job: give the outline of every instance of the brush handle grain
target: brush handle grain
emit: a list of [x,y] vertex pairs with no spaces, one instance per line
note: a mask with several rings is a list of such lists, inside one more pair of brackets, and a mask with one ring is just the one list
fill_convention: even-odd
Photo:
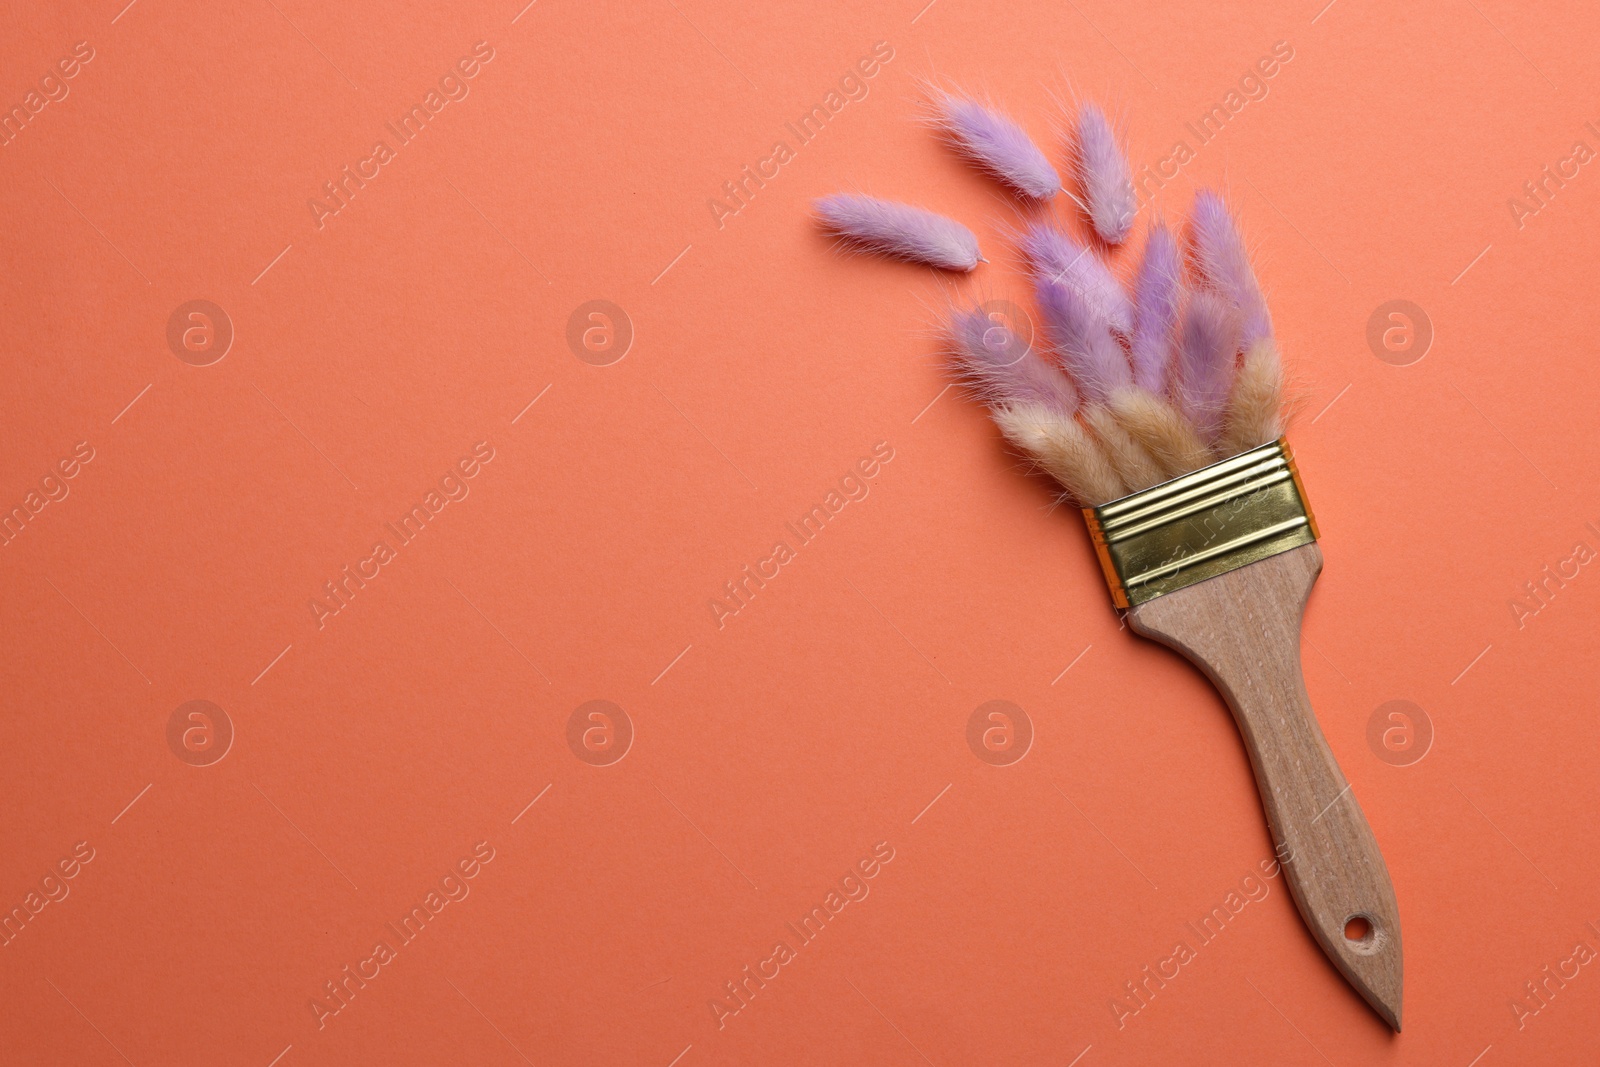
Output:
[[[1370,828],[1315,719],[1300,666],[1300,625],[1308,593],[1323,564],[1317,544],[1307,544],[1140,604],[1127,613],[1133,630],[1180,652],[1209,677],[1231,708],[1251,760],[1269,826],[1294,898],[1307,927],[1346,979],[1395,1030],[1400,1030],[1402,997],[1402,947],[1396,899],[1387,869]],[[1347,922],[1358,915],[1370,924],[1370,935],[1357,941],[1346,937]]]

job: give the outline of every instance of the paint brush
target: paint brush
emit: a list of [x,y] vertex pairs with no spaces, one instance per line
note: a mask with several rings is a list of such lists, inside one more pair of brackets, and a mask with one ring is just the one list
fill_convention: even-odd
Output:
[[1034,222],[1018,241],[1031,271],[1046,353],[1017,344],[1014,334],[988,329],[981,311],[955,311],[950,331],[958,375],[986,406],[1008,442],[1056,480],[1082,511],[1113,600],[1134,632],[1175,649],[1203,672],[1229,705],[1250,758],[1277,855],[1304,923],[1343,977],[1393,1029],[1401,1027],[1403,974],[1400,923],[1394,891],[1375,838],[1314,717],[1300,665],[1300,626],[1310,588],[1323,567],[1316,522],[1283,428],[1283,372],[1267,306],[1232,213],[1215,192],[1196,195],[1184,249],[1163,223],[1151,226],[1130,297],[1098,253],[1127,238],[1134,206],[1122,179],[1128,167],[1100,109],[1085,104],[1079,119],[1078,173],[1099,245],[1076,241],[1045,223]]
[[[985,398],[1007,440],[1051,474],[1082,509],[1113,598],[1134,631],[1177,650],[1205,673],[1231,708],[1251,759],[1276,850],[1304,922],[1344,977],[1394,1029],[1401,1028],[1402,950],[1395,894],[1375,838],[1313,715],[1299,663],[1300,625],[1307,595],[1322,566],[1316,523],[1288,443],[1280,436],[1282,372],[1270,334],[1255,333],[1241,365],[1240,351],[1255,310],[1202,272],[1178,315],[1161,308],[1167,334],[1157,365],[1173,367],[1169,396],[1161,396],[1155,372],[1139,374],[1102,313],[1070,287],[1045,281],[1037,295],[1045,332],[1085,402],[1070,410],[1041,403],[1038,390],[989,376]],[[976,363],[969,343],[957,336],[958,362],[970,368]]]

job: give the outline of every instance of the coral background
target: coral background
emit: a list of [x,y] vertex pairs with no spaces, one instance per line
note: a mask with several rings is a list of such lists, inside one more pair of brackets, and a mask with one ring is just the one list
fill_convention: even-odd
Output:
[[[1134,6],[1106,1],[733,4],[709,0],[318,5],[307,1],[12,3],[0,52],[0,105],[17,105],[82,40],[94,55],[0,152],[4,211],[0,511],[61,492],[0,549],[7,640],[0,652],[0,908],[32,915],[0,949],[0,1060],[7,1064],[996,1064],[1560,1064],[1593,1062],[1600,1037],[1600,965],[1585,963],[1534,1012],[1524,986],[1600,944],[1596,623],[1600,621],[1600,439],[1596,439],[1600,181],[1583,166],[1558,189],[1540,170],[1600,144],[1600,13],[1571,1],[1528,11],[1503,0]],[[920,79],[933,76],[990,93],[1049,141],[1053,94],[1091,93],[1124,114],[1136,167],[1194,148],[1153,204],[1177,222],[1199,184],[1226,187],[1252,244],[1301,401],[1291,435],[1322,529],[1327,564],[1305,622],[1306,679],[1324,729],[1384,848],[1405,922],[1406,1032],[1392,1036],[1317,951],[1278,879],[1134,1015],[1112,1004],[1271,852],[1249,766],[1228,713],[1194,669],[1120,629],[1079,520],[1004,451],[980,409],[946,386],[934,326],[947,294],[1023,298],[1003,234],[1019,211],[917,125]],[[994,262],[969,279],[837,253],[808,220],[809,199],[843,187],[919,202],[973,224]],[[882,441],[893,459],[720,628],[709,604]],[[306,206],[482,40],[494,56],[335,213]],[[894,858],[735,1015],[709,1007],[881,842]],[[483,441],[494,457],[334,615],[309,605]],[[494,858],[342,1006],[325,991],[483,842]],[[1294,57],[1203,147],[1187,130],[1282,40]],[[966,739],[973,710],[997,698],[1021,707],[1032,744],[1010,763]],[[808,144],[786,131],[882,41],[894,55]],[[781,139],[794,156],[734,214],[709,205]],[[190,300],[213,301],[234,331],[225,352],[203,330],[173,346],[168,320]],[[1433,338],[1369,343],[1369,322],[1393,299],[1419,307]],[[45,481],[85,441],[94,458]]]

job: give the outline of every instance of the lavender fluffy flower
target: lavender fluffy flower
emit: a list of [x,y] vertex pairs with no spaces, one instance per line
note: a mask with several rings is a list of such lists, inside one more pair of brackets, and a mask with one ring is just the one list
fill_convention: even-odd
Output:
[[1042,358],[1012,330],[993,320],[983,309],[954,309],[951,324],[958,369],[963,379],[978,397],[993,408],[1016,403],[1036,403],[1064,415],[1071,415],[1078,407],[1078,395],[1070,380],[1058,367]]
[[938,94],[935,100],[940,124],[961,151],[1000,181],[1023,195],[1042,201],[1051,199],[1061,186],[1060,177],[1045,155],[1023,129],[1007,116],[965,97]]
[[1183,312],[1178,334],[1178,394],[1181,407],[1201,438],[1208,443],[1215,443],[1221,431],[1224,413],[1235,376],[1240,334],[1239,316],[1223,299],[1209,292],[1192,293]]
[[982,259],[976,237],[968,228],[949,218],[909,205],[855,194],[836,194],[816,200],[816,209],[827,229],[867,250],[953,271],[972,271]]
[[1114,331],[1127,338],[1133,331],[1134,308],[1124,288],[1098,256],[1066,234],[1045,223],[1034,223],[1022,236],[1021,246],[1033,269],[1036,279],[1064,284],[1079,293],[1088,303],[1093,312]]
[[1079,109],[1076,126],[1076,154],[1077,176],[1083,196],[1083,204],[1097,236],[1109,244],[1119,244],[1127,237],[1132,225],[1137,205],[1128,162],[1103,111],[1094,103],[1084,102]]
[[1105,402],[1115,390],[1132,384],[1132,373],[1126,354],[1112,335],[1109,325],[1083,293],[1069,285],[1040,278],[1036,284],[1036,298],[1048,337],[1062,358],[1084,398],[1091,402]]
[[1205,280],[1237,311],[1240,319],[1240,348],[1250,348],[1256,341],[1272,338],[1272,329],[1270,315],[1234,220],[1220,196],[1212,190],[1202,190],[1196,196],[1190,222],[1190,231],[1200,272]]
[[1134,323],[1131,344],[1135,383],[1150,393],[1160,395],[1166,390],[1174,330],[1178,320],[1183,291],[1183,267],[1178,245],[1171,231],[1159,221],[1150,230],[1141,263],[1135,281]]

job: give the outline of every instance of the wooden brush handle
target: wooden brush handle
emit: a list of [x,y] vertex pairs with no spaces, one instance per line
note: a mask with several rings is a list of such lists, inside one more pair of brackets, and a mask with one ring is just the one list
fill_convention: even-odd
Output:
[[[1300,626],[1306,599],[1323,562],[1315,543],[1298,547],[1140,604],[1129,611],[1128,622],[1136,632],[1176,649],[1206,673],[1230,706],[1250,757],[1271,832],[1290,887],[1305,924],[1344,976],[1395,1030],[1400,1030],[1402,994],[1402,947],[1397,906],[1387,868],[1369,826],[1313,715],[1300,667]],[[1346,937],[1347,924],[1358,917],[1369,925],[1365,938]]]

